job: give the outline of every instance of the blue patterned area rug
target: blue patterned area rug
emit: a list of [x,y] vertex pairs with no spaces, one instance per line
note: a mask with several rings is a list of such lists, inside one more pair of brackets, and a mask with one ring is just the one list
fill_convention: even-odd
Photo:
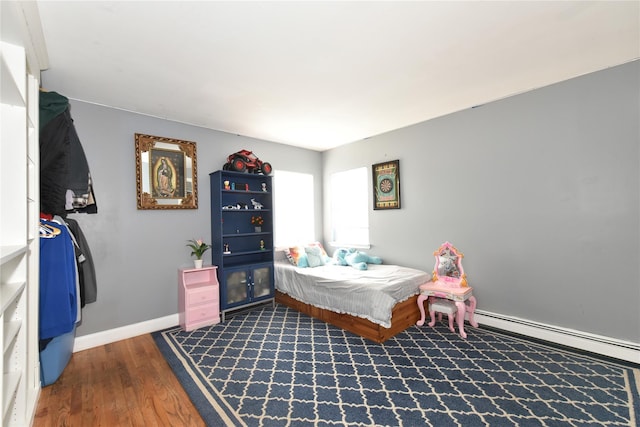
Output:
[[639,383],[640,371],[637,366],[606,361],[483,329],[467,328],[468,338],[463,340],[443,323],[434,327],[413,327],[382,344],[374,343],[280,305],[276,305],[233,316],[225,323],[189,332],[176,328],[153,333],[157,344],[208,425],[285,426],[554,426],[636,426],[640,421]]

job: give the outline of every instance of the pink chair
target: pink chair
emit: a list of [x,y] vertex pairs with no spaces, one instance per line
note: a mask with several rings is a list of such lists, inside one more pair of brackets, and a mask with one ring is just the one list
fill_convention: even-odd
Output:
[[[437,311],[440,321],[444,312],[449,318],[449,328],[453,331],[453,320],[455,316],[460,336],[466,339],[467,335],[464,330],[465,313],[469,314],[469,323],[474,327],[479,327],[474,318],[474,314],[477,303],[476,299],[473,295],[473,288],[469,287],[466,278],[461,261],[464,255],[460,252],[449,242],[445,242],[434,252],[435,260],[435,265],[431,282],[426,283],[420,286],[420,294],[417,301],[421,314],[421,318],[416,324],[421,327],[425,321],[424,301],[428,299],[431,320],[429,324],[432,328],[435,324],[435,315]],[[451,304],[455,305],[455,312]]]
[[438,317],[438,321],[442,321],[442,315],[445,314],[448,316],[448,322],[449,328],[451,332],[455,332],[454,325],[454,319],[456,318],[457,310],[456,304],[452,301],[447,299],[443,299],[430,296],[428,299],[429,312],[431,320],[428,325],[432,327],[435,325],[436,313]]

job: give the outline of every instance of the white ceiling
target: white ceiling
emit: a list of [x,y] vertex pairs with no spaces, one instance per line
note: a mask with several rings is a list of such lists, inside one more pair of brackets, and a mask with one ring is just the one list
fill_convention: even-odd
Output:
[[75,99],[228,132],[321,151],[433,118],[639,58],[640,54],[640,2],[524,1],[496,2],[472,1],[423,2],[309,1],[269,2],[70,1],[38,1],[50,68],[42,74],[47,88]]

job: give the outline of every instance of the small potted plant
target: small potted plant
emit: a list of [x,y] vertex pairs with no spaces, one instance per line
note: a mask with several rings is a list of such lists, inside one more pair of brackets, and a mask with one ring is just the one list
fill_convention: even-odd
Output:
[[263,225],[264,221],[262,217],[263,216],[252,216],[251,219],[251,224],[254,225],[255,228],[255,232],[261,232],[261,226]]
[[201,239],[191,239],[186,246],[192,249],[191,255],[196,257],[194,264],[196,268],[202,268],[202,262],[203,264],[202,256],[211,246],[207,244]]

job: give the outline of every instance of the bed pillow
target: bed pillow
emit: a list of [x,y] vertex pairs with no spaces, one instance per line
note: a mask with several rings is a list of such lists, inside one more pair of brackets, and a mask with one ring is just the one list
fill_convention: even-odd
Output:
[[288,248],[275,248],[274,253],[274,262],[279,263],[286,263],[290,262],[287,254],[288,252]]
[[322,243],[316,241],[316,242],[311,243],[308,245],[306,246],[313,247],[318,247],[320,250],[321,254],[323,258],[324,259],[328,258],[328,255],[322,244]]
[[295,266],[305,268],[303,267],[308,267],[308,263],[307,256],[304,250],[304,248],[297,247],[292,247],[288,248],[285,252],[288,260]]
[[316,267],[320,266],[325,265],[325,260],[320,247],[313,245],[315,246],[308,246],[304,248],[306,254],[309,267]]
[[297,262],[300,255],[300,251],[298,247],[290,247],[286,249],[285,250],[285,254],[290,263],[295,266],[297,265]]
[[302,253],[298,259],[298,262],[297,267],[304,268],[309,267],[308,259],[307,255],[303,253],[303,255]]

